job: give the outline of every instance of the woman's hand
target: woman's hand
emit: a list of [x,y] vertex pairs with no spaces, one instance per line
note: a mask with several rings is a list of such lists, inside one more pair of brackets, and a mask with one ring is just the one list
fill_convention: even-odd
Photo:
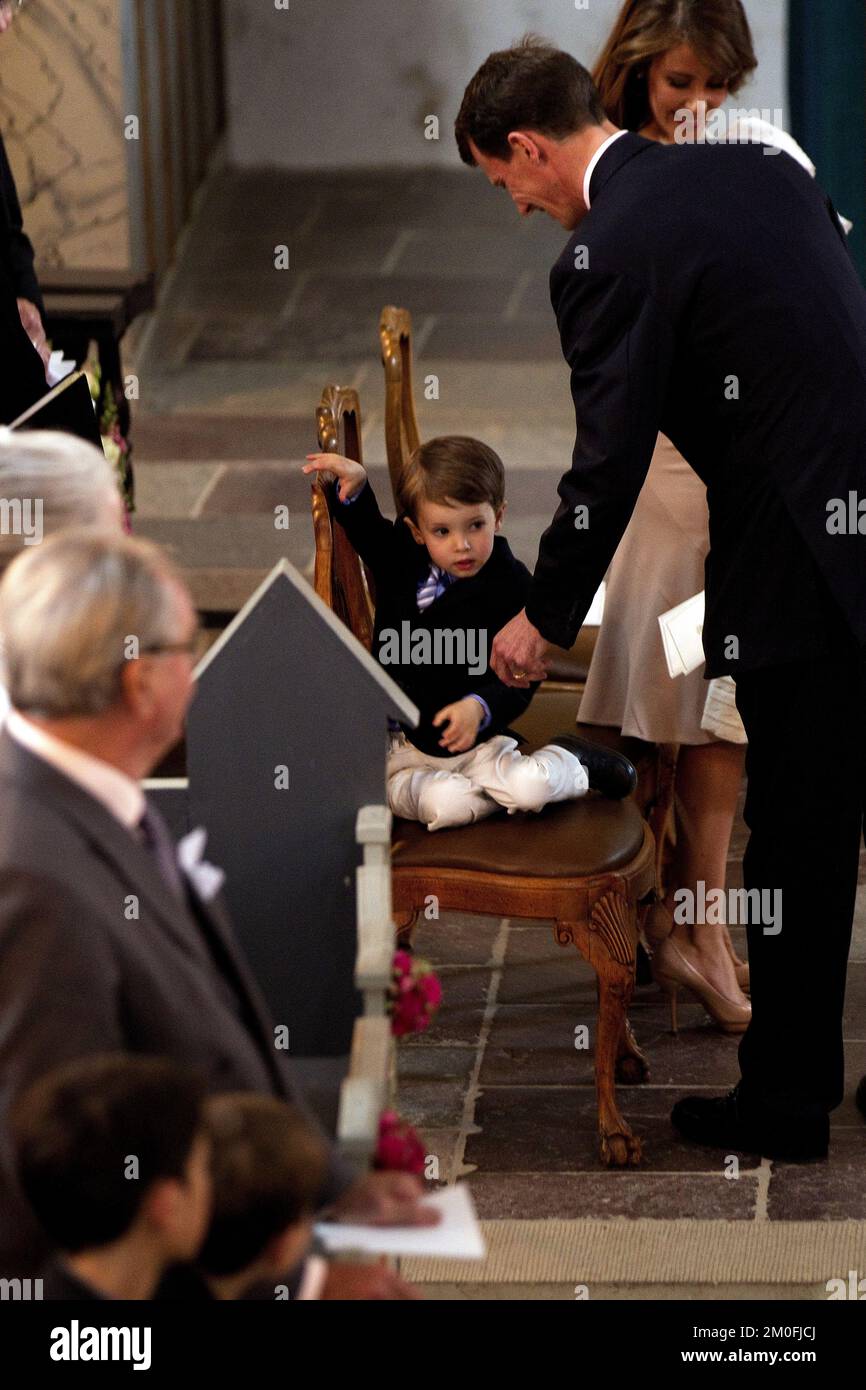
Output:
[[344,502],[353,497],[359,492],[367,477],[366,469],[355,461],[333,453],[317,453],[307,455],[308,463],[301,469],[306,475],[312,471],[330,471],[339,479],[339,499]]
[[446,726],[439,744],[454,754],[467,751],[474,746],[480,724],[484,716],[484,710],[478,699],[468,697],[442,708],[432,719],[433,726],[437,727],[444,722]]

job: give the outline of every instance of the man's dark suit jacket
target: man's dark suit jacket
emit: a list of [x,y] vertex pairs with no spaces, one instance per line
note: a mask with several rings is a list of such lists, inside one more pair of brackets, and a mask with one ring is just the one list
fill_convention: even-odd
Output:
[[866,498],[866,298],[833,208],[812,178],[789,156],[755,144],[666,146],[626,133],[604,152],[590,179],[590,207],[551,273],[551,294],[571,379],[578,428],[571,470],[558,485],[561,503],[541,543],[526,615],[548,641],[567,647],[572,643],[625,529],[646,475],[658,432],[666,433],[707,486],[711,547],[706,567],[705,650],[709,677],[825,656],[840,639],[866,644],[866,568],[863,536],[828,533],[828,505],[833,499]]
[[[30,1274],[46,1255],[45,1244],[13,1180],[7,1118],[10,1105],[24,1086],[57,1066],[91,1054],[116,1051],[167,1056],[202,1070],[212,1091],[255,1091],[296,1101],[287,1061],[275,1048],[274,1025],[218,902],[205,906],[190,887],[188,911],[165,884],[153,857],[97,800],[5,734],[0,735],[0,1185],[0,1272]],[[333,1152],[323,1203],[348,1185],[352,1175]]]
[[[486,632],[485,648],[481,648],[488,661],[495,634],[523,608],[530,583],[529,571],[513,554],[504,536],[495,535],[491,557],[477,574],[455,581],[422,612],[417,608],[417,587],[430,571],[431,558],[425,547],[416,543],[402,519],[392,523],[381,514],[369,479],[354,501],[348,504],[335,503],[333,513],[373,575],[376,587],[376,613],[373,654],[379,660],[383,630],[401,633],[405,621],[413,631],[444,629],[463,633],[469,628]],[[508,688],[488,666],[482,674],[468,670],[469,663],[417,664],[408,662],[383,667],[418,707],[420,716],[418,729],[405,728],[406,737],[423,752],[438,757],[453,756],[440,745],[443,729],[432,725],[432,719],[440,709],[473,693],[482,696],[491,711],[491,723],[478,735],[477,745],[500,733],[528,707],[538,682],[526,689]]]

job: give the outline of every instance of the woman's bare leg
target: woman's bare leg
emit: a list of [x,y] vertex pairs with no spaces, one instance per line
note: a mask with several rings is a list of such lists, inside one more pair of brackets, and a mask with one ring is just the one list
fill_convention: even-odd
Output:
[[[672,886],[665,903],[673,912],[675,888],[689,888],[698,902],[698,883],[703,882],[707,895],[713,889],[725,889],[728,850],[744,771],[745,748],[725,741],[716,741],[708,744],[680,747],[676,771],[675,800],[677,842],[671,877]],[[674,929],[677,937],[692,944],[692,961],[727,997],[742,998],[727,945],[727,927],[697,920],[692,926],[679,925]]]

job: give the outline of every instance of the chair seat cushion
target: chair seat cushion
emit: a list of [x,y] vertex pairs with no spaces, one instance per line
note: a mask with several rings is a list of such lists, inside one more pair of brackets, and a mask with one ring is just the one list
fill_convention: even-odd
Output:
[[552,646],[547,659],[547,680],[583,685],[586,681],[599,630],[597,626],[588,627],[584,626],[580,631],[570,651]]
[[615,802],[591,793],[577,800],[550,805],[538,814],[501,812],[474,825],[432,832],[419,823],[395,818],[392,839],[392,866],[395,870],[407,868],[476,870],[518,877],[583,877],[625,867],[638,853],[643,843],[644,822],[633,800]]

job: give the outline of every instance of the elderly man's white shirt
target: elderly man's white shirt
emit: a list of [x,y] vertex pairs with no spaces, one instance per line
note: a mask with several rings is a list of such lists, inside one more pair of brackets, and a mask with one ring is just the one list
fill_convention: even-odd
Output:
[[137,826],[145,810],[145,796],[139,784],[115,767],[58,739],[32,723],[14,709],[8,709],[4,729],[16,742],[66,776],[104,805],[109,812],[129,830]]

